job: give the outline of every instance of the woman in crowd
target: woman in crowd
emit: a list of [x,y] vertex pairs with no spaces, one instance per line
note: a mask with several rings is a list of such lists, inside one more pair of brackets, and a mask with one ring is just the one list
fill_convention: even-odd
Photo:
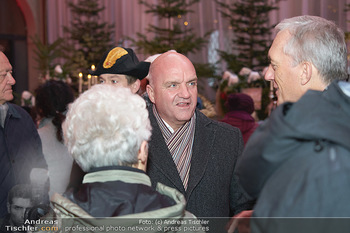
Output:
[[252,115],[255,110],[254,107],[254,102],[252,98],[248,95],[243,93],[233,93],[228,96],[225,105],[228,110],[228,112],[221,121],[229,124],[235,127],[239,128],[243,136],[244,144],[246,144],[249,138],[258,126],[258,125]]
[[40,120],[38,130],[42,142],[43,152],[48,165],[50,184],[50,196],[55,192],[62,193],[66,190],[69,180],[73,160],[63,142],[62,129],[61,125],[64,120],[68,104],[74,101],[74,95],[69,85],[61,81],[49,80],[37,88],[35,92],[36,94],[36,111]]

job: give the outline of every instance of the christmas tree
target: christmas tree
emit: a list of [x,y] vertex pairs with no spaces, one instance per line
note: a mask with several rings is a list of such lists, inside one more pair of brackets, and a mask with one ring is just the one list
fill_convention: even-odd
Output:
[[140,50],[147,54],[153,54],[162,53],[172,49],[178,52],[186,55],[189,53],[193,53],[201,49],[207,42],[205,38],[196,36],[191,27],[187,26],[187,21],[183,22],[183,19],[188,13],[193,12],[188,8],[201,0],[192,0],[188,1],[184,0],[161,0],[156,4],[151,4],[144,0],[140,0],[139,3],[148,7],[146,13],[151,13],[158,17],[158,21],[165,23],[164,27],[152,25],[149,25],[147,32],[155,36],[149,40],[145,34],[137,33],[138,40],[136,40],[129,38],[134,44]]
[[69,40],[68,45],[66,48],[66,53],[71,70],[74,71],[73,76],[77,76],[79,72],[87,73],[92,65],[97,65],[102,56],[108,49],[112,47],[112,37],[114,25],[103,22],[100,21],[100,13],[105,9],[104,6],[100,6],[98,0],[80,0],[75,4],[69,1],[69,6],[72,13],[72,21],[70,27],[64,27],[65,31],[69,33]]
[[[36,36],[31,38],[36,47],[35,51],[34,52],[36,56],[34,59],[37,61],[37,65],[36,69],[38,69],[40,73],[40,78],[45,80],[46,76],[51,77],[56,77],[57,75],[55,71],[55,67],[58,65],[57,60],[65,55],[63,54],[62,49],[62,44],[64,40],[61,38],[59,38],[52,43],[43,43],[39,36]],[[63,79],[66,74],[67,76],[67,73],[62,72],[58,78]]]
[[232,50],[228,52],[226,51],[219,51],[220,56],[227,64],[228,69],[237,74],[239,81],[235,84],[229,87],[227,81],[222,83],[220,89],[225,91],[226,94],[247,90],[246,88],[261,87],[261,106],[256,113],[260,119],[265,119],[268,113],[266,110],[271,100],[271,94],[269,86],[263,78],[263,69],[269,65],[268,56],[268,51],[272,41],[270,37],[274,25],[270,25],[269,18],[269,13],[273,10],[278,9],[277,4],[278,0],[240,0],[234,1],[231,5],[219,0],[216,0],[220,11],[225,18],[229,20],[233,35],[232,46]]
[[[147,34],[137,33],[138,39],[128,38],[138,50],[150,55],[162,53],[170,50],[174,50],[185,55],[199,51],[207,44],[207,36],[211,33],[208,32],[202,37],[196,35],[185,19],[186,15],[194,12],[189,8],[194,4],[199,2],[201,0],[160,0],[155,4],[151,4],[144,0],[139,0],[139,3],[147,7],[146,13],[150,13],[158,17],[158,22],[161,22],[159,26],[153,25],[149,25],[147,29]],[[198,77],[215,77],[215,67],[210,64],[202,64],[194,63]],[[155,36],[149,38],[150,34]]]
[[220,52],[221,57],[226,61],[229,69],[236,73],[237,73],[244,67],[248,67],[257,71],[261,70],[268,65],[268,61],[267,56],[269,47],[271,43],[271,39],[270,37],[273,26],[269,24],[269,15],[270,11],[277,9],[276,5],[277,1],[265,0],[238,0],[231,4],[227,4],[219,0],[215,0],[219,6],[219,10],[225,18],[229,20],[234,38],[232,41],[233,46],[231,52],[221,51]]

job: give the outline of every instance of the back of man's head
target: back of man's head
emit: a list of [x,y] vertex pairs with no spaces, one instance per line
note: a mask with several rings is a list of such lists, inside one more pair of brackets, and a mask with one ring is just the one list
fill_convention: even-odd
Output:
[[312,63],[316,68],[319,73],[322,82],[326,85],[330,84],[334,80],[343,80],[347,79],[347,49],[345,41],[344,33],[336,24],[321,17],[304,15],[283,20],[276,27],[276,33],[287,29],[291,35],[291,37],[284,47],[284,53],[290,56],[294,61],[294,65],[300,64],[302,62],[307,61]]

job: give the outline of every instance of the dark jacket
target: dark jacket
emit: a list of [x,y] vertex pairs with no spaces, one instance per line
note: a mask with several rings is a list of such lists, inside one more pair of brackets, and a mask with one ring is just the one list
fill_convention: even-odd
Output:
[[239,178],[239,182],[247,193],[253,198],[259,198],[254,209],[254,216],[263,217],[315,217],[350,216],[350,206],[346,204],[349,198],[350,192],[350,97],[345,95],[336,83],[332,83],[324,92],[308,91],[296,104],[286,103],[278,107],[267,121],[257,129],[250,139],[241,158],[237,163],[236,173]]
[[[149,180],[145,173],[138,169],[134,168],[116,166],[112,167],[100,168],[88,173],[84,178],[85,182],[79,186],[79,190],[76,192],[72,189],[66,191],[63,196],[69,199],[78,205],[93,217],[111,217],[132,214],[145,212],[164,208],[175,205],[175,201],[170,198],[155,191],[152,187],[147,185],[147,179]],[[88,177],[98,177],[98,182],[86,182]],[[135,182],[142,179],[146,181],[143,182]]]
[[149,175],[154,186],[158,182],[177,189],[184,195],[187,201],[187,205],[186,209],[198,217],[227,217],[240,211],[251,207],[237,185],[233,176],[233,172],[237,159],[241,154],[243,147],[243,141],[240,131],[236,128],[210,119],[196,109],[196,122],[191,165],[187,190],[185,190],[175,164],[169,151],[153,113],[151,104],[149,108],[150,118],[152,129],[152,134],[149,146],[149,154],[147,174]]
[[151,187],[151,182],[148,176],[143,172],[133,168],[121,167],[107,167],[109,168],[97,169],[93,172],[87,173],[84,177],[83,184],[79,187],[79,192],[75,193],[68,191],[62,196],[57,193],[53,195],[51,199],[56,215],[54,226],[59,226],[59,232],[76,232],[75,228],[86,229],[80,231],[97,232],[109,232],[113,231],[134,232],[188,232],[189,227],[196,227],[196,232],[205,232],[200,224],[192,224],[189,220],[193,221],[197,218],[184,209],[186,202],[184,196],[175,189],[174,189],[158,183],[156,190]]
[[43,155],[41,141],[36,128],[32,119],[27,112],[20,107],[16,105],[8,103],[9,107],[6,118],[4,128],[0,127],[0,165],[1,163],[0,176],[1,187],[0,196],[0,216],[4,216],[7,212],[6,208],[7,196],[8,192],[14,185],[22,183],[30,183],[30,173],[33,168],[48,168]]
[[10,214],[6,214],[4,218],[0,218],[0,233],[8,233],[13,232],[9,230],[5,227],[7,226],[11,226],[10,219]]

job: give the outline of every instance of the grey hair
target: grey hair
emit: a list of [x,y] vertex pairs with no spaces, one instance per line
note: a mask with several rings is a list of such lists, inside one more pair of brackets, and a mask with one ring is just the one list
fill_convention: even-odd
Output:
[[284,47],[284,53],[292,58],[294,62],[293,65],[297,65],[304,61],[311,62],[316,68],[322,78],[322,81],[327,85],[336,80],[347,80],[347,50],[344,33],[336,24],[323,18],[315,16],[304,15],[283,20],[275,28],[277,33],[284,30],[288,30],[291,35],[291,37]]
[[70,105],[65,121],[62,126],[64,135],[64,140],[67,147],[72,156],[85,172],[95,168],[108,166],[123,165],[130,166],[138,161],[137,157],[142,141],[148,141],[151,135],[151,127],[145,102],[140,96],[131,93],[129,88],[118,87],[103,84],[101,85],[95,85],[90,89],[84,93]]

